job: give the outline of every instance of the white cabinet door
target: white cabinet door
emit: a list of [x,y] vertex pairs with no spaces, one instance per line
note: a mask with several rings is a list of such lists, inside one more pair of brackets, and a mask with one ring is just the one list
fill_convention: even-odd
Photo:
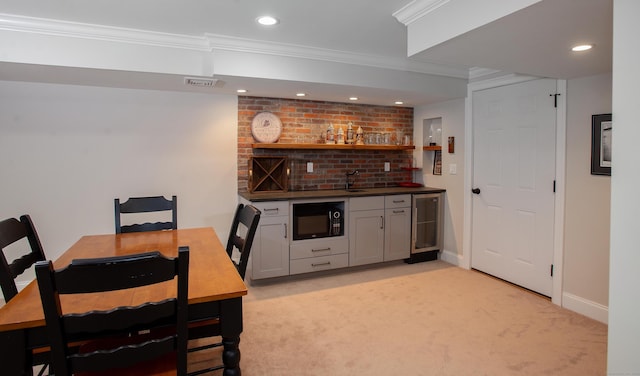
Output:
[[276,277],[289,275],[289,245],[287,235],[288,216],[262,216],[257,229],[252,248],[252,269],[251,278],[256,279]]
[[349,266],[369,264],[383,261],[384,234],[384,209],[373,210],[351,211],[349,214],[349,231],[350,235],[349,240]]
[[385,245],[384,252],[384,261],[404,259],[410,257],[411,241],[411,207],[385,209],[385,230],[384,241]]

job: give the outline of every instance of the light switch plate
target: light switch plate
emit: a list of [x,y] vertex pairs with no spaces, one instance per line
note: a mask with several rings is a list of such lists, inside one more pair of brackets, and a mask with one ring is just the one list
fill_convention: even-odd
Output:
[[385,162],[384,165],[384,170],[385,172],[389,172],[390,170],[390,162]]
[[450,164],[449,167],[449,172],[452,176],[453,175],[457,174],[457,165],[455,164]]
[[307,162],[307,171],[308,173],[312,173],[313,171],[313,162]]

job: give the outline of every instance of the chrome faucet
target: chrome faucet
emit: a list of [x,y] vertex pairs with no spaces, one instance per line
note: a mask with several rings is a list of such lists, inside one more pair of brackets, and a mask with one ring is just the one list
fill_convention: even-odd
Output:
[[350,186],[355,183],[355,177],[353,182],[350,181],[350,177],[355,176],[359,174],[359,170],[355,170],[349,173],[348,171],[345,175],[346,175],[346,180],[345,189],[348,190],[352,187]]

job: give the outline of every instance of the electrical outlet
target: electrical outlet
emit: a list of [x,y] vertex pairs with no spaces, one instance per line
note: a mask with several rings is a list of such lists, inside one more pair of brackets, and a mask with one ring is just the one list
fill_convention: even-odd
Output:
[[313,162],[307,162],[307,171],[308,173],[312,173],[313,171]]
[[385,162],[384,165],[384,170],[385,172],[389,172],[390,170],[390,162]]

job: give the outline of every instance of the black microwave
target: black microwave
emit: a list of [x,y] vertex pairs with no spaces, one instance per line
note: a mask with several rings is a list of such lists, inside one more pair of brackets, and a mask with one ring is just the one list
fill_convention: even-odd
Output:
[[298,240],[340,236],[344,236],[344,200],[337,202],[324,202],[296,203],[292,204],[293,208],[292,212],[293,228],[292,240]]

